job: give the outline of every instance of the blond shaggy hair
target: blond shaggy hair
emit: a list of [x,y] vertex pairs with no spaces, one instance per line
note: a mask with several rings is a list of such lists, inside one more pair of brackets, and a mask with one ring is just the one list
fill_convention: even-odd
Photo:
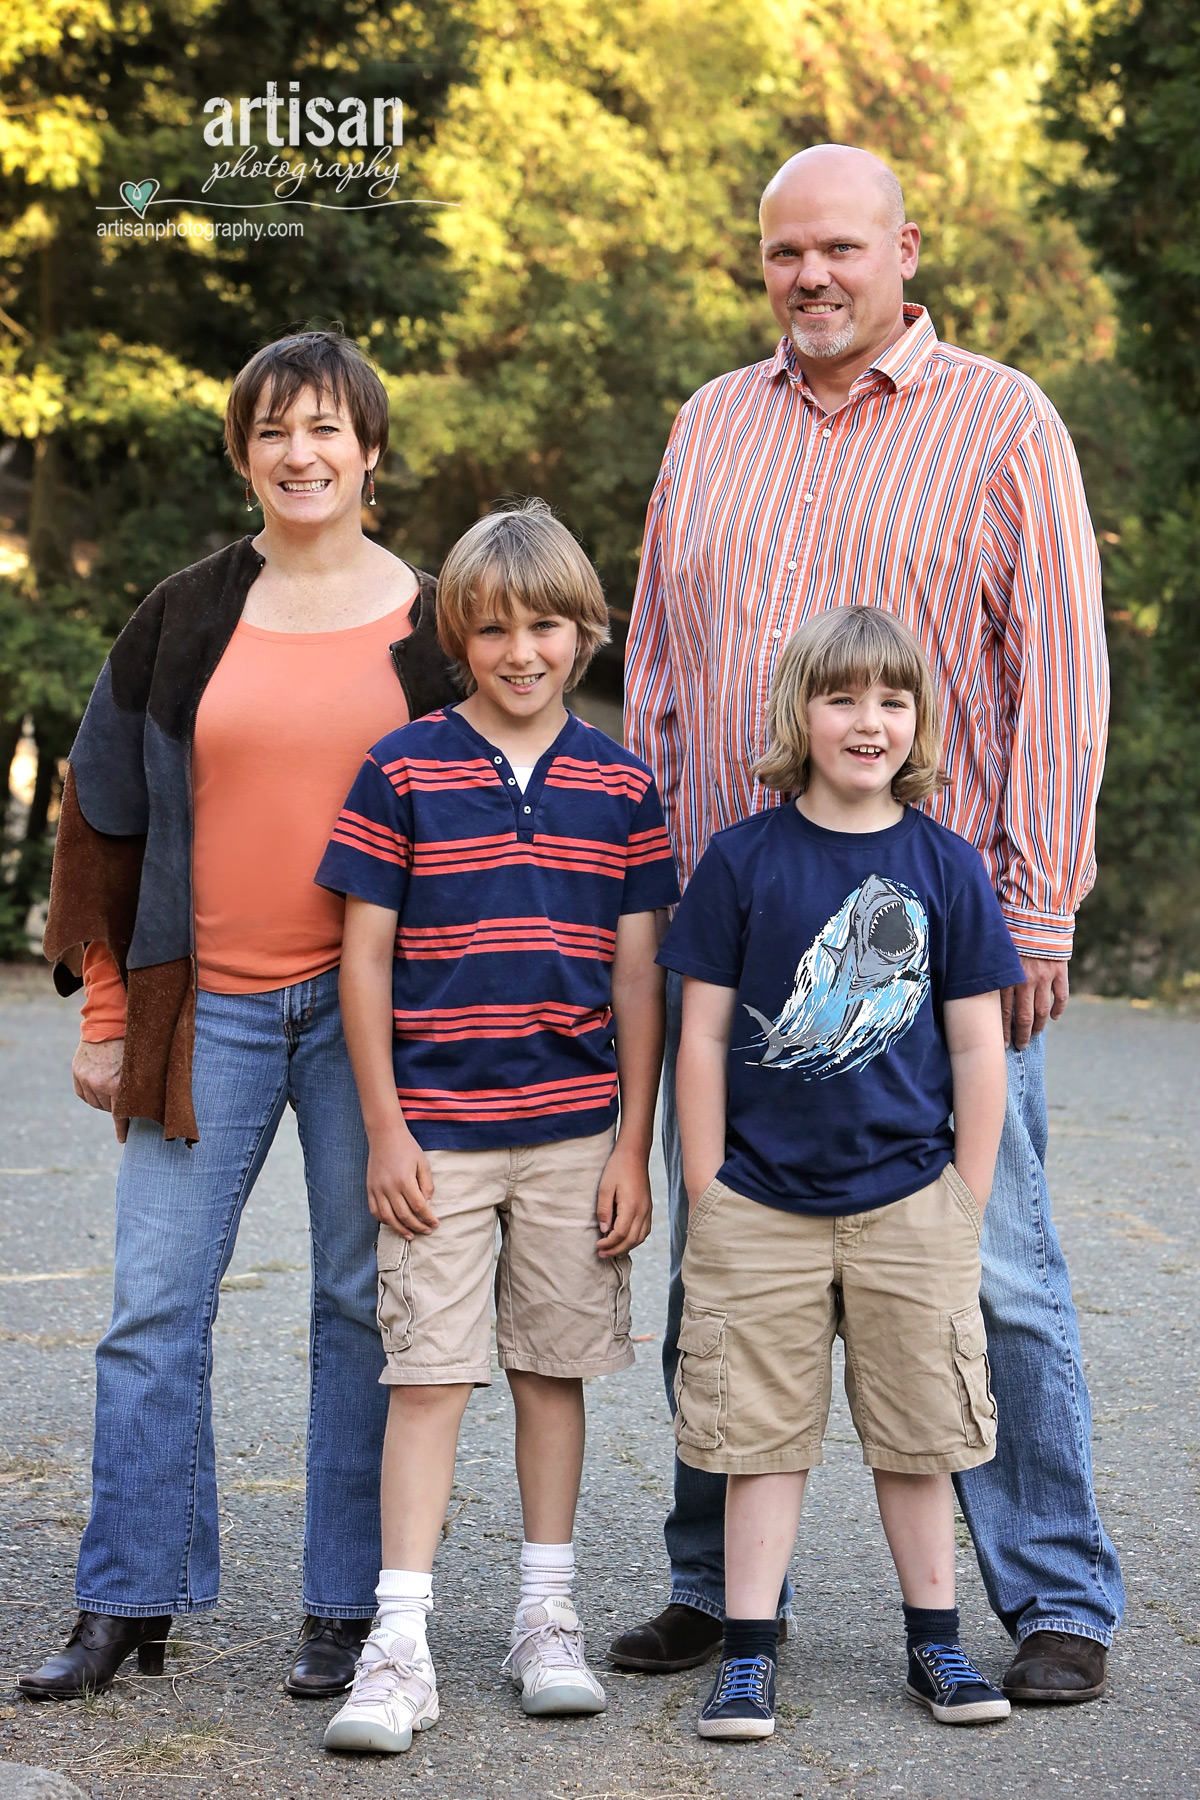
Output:
[[922,647],[910,629],[896,615],[876,606],[853,606],[830,609],[810,618],[789,641],[780,658],[769,700],[769,745],[752,770],[763,786],[787,793],[803,793],[809,778],[810,743],[808,725],[808,702],[825,694],[873,686],[877,682],[914,695],[916,727],[911,753],[891,784],[892,795],[899,803],[921,802],[949,784],[940,764],[942,744],[940,712],[932,675]]
[[469,529],[453,546],[442,568],[437,587],[437,628],[442,647],[457,663],[465,692],[473,692],[476,685],[470,671],[466,645],[472,632],[483,620],[512,623],[518,605],[539,616],[558,616],[576,624],[579,642],[567,690],[576,687],[598,649],[610,640],[609,616],[599,578],[579,543],[542,500],[534,498],[488,514]]

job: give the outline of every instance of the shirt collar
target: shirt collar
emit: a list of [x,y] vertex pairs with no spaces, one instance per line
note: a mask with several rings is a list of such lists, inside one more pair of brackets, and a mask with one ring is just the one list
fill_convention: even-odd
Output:
[[[869,368],[868,373],[879,374],[896,392],[912,385],[919,377],[939,338],[927,311],[922,305],[904,303],[903,310],[906,329],[903,336],[889,347]],[[770,380],[784,374],[802,383],[803,375],[790,336],[783,336],[770,362],[761,365],[764,378]]]

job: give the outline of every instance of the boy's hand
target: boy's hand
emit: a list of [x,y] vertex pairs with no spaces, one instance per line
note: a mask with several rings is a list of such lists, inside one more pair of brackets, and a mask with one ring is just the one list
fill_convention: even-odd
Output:
[[597,1198],[597,1218],[600,1230],[597,1252],[600,1259],[609,1259],[632,1250],[642,1243],[651,1232],[652,1202],[647,1157],[623,1148],[619,1139],[606,1164],[599,1186]]
[[398,1127],[371,1139],[367,1172],[367,1193],[371,1215],[409,1241],[416,1235],[426,1235],[438,1227],[438,1220],[431,1204],[434,1184],[428,1157],[402,1122]]

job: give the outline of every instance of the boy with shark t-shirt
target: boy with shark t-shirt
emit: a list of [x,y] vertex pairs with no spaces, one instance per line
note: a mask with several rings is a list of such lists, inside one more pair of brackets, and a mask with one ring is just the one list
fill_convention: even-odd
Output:
[[777,1597],[790,1559],[808,1469],[819,1462],[830,1397],[832,1336],[844,1337],[847,1394],[904,1596],[909,1694],[944,1724],[975,1724],[1007,1717],[1010,1704],[962,1654],[955,1603],[952,1474],[992,1459],[996,1428],[979,1303],[979,1238],[1005,1112],[1006,1078],[999,991],[1024,977],[979,852],[912,806],[945,786],[934,682],[917,639],[884,609],[851,606],[811,619],[784,650],[770,702],[770,748],[755,770],[762,784],[796,798],[717,834],[693,875],[658,960],[684,976],[683,1029],[676,1079],[685,1179],[691,1202],[674,1434],[684,1463],[726,1475],[726,1618],[722,1662],[698,1725],[702,1737],[749,1739],[773,1732]]

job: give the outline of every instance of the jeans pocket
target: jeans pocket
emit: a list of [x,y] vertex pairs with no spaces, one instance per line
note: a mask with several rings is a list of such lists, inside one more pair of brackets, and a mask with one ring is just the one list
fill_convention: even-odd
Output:
[[685,1299],[678,1340],[680,1354],[674,1382],[674,1395],[676,1404],[675,1433],[677,1442],[708,1450],[719,1448],[725,1440],[727,1393],[725,1369],[725,1336],[726,1314],[700,1312]]
[[407,1351],[413,1342],[414,1324],[410,1260],[411,1256],[411,1242],[385,1227],[380,1230],[377,1246],[378,1278],[377,1322],[385,1350],[388,1354]]
[[976,1302],[950,1316],[953,1339],[953,1359],[957,1377],[964,1432],[967,1443],[974,1448],[989,1447],[995,1443],[997,1410],[990,1386],[990,1368],[986,1352],[986,1337],[980,1304]]
[[609,1260],[610,1282],[611,1327],[615,1338],[624,1339],[629,1336],[631,1328],[631,1255],[625,1254]]

